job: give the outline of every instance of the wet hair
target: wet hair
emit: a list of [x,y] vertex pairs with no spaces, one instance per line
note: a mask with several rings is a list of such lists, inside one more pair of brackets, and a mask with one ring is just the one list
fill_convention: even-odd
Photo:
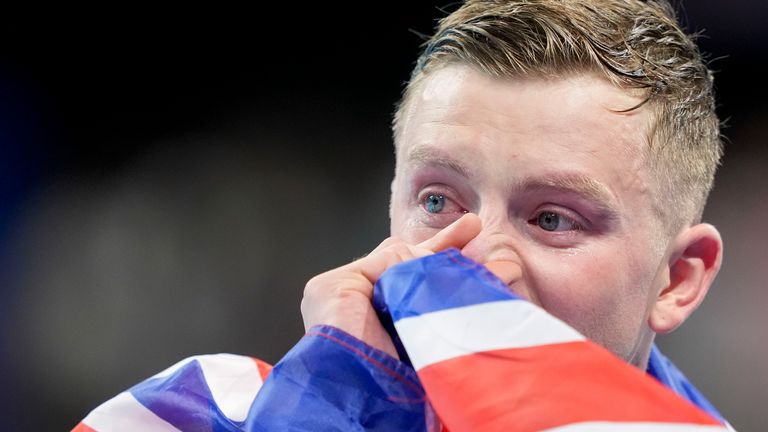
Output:
[[722,153],[720,126],[715,110],[711,73],[703,59],[693,38],[682,30],[669,3],[659,0],[468,0],[462,6],[439,21],[435,34],[426,42],[394,115],[393,132],[396,148],[399,144],[409,100],[421,81],[433,71],[450,64],[464,64],[492,77],[504,78],[535,77],[554,79],[576,74],[596,73],[631,92],[644,92],[644,102],[634,107],[626,107],[625,112],[647,105],[651,113],[643,156],[658,185],[657,211],[668,229],[673,231],[700,220]]

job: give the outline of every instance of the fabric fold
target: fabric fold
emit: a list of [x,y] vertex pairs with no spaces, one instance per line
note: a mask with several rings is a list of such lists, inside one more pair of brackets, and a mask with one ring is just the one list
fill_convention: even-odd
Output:
[[654,347],[647,374],[627,364],[537,306],[518,297],[484,267],[452,249],[389,268],[374,287],[373,304],[401,354],[401,361],[332,326],[315,326],[272,368],[257,359],[225,354],[191,357],[126,391],[92,411],[74,430],[79,432],[166,431],[402,431],[425,432],[580,430],[653,431],[728,431],[720,415],[673,364]]

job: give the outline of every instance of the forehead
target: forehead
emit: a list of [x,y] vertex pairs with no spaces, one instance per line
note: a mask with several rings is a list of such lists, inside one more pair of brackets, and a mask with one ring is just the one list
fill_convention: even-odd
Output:
[[569,153],[569,159],[595,160],[624,169],[631,168],[619,165],[640,163],[647,145],[648,113],[645,107],[626,111],[642,102],[642,98],[615,86],[606,80],[586,74],[556,79],[529,78],[511,79],[491,78],[464,65],[449,65],[426,76],[411,92],[405,109],[397,144],[398,165],[405,163],[409,153],[423,154],[421,147],[439,147],[471,162],[483,155],[510,162],[521,156],[556,168],[558,159]]
[[[450,64],[424,77],[410,92],[403,115],[401,128],[396,145],[413,144],[424,130],[452,126],[451,134],[462,127],[483,126],[483,135],[490,136],[495,132],[544,136],[551,135],[570,138],[554,142],[579,150],[578,136],[613,135],[612,142],[623,145],[622,151],[638,153],[645,149],[649,118],[646,107],[631,110],[643,101],[643,95],[616,87],[606,79],[587,73],[558,78],[526,77],[504,79],[490,77],[462,64]],[[420,129],[414,134],[414,126]],[[592,141],[595,145],[604,144]]]

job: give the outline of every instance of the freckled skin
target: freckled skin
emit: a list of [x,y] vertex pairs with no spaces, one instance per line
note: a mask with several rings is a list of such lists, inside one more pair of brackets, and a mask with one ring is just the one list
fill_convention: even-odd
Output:
[[[655,186],[641,158],[649,112],[643,108],[627,113],[614,112],[637,105],[640,99],[595,76],[583,75],[548,81],[532,78],[504,80],[490,78],[465,66],[452,65],[433,72],[421,84],[410,100],[398,146],[396,176],[392,187],[391,234],[414,244],[433,236],[441,227],[461,214],[433,224],[413,196],[422,185],[411,184],[419,168],[407,162],[407,155],[414,146],[435,146],[468,166],[473,178],[437,178],[434,183],[461,183],[471,197],[446,197],[473,203],[466,210],[477,214],[483,222],[481,233],[463,248],[463,253],[478,262],[510,261],[519,265],[521,272],[511,284],[513,290],[534,301],[593,340],[634,364],[644,368],[653,334],[648,324],[648,314],[659,292],[669,283],[668,250],[658,247],[660,235],[665,245],[671,240],[662,234],[663,225],[653,211]],[[618,217],[610,225],[590,220],[592,228],[553,234],[530,222],[544,205],[580,211],[578,200],[558,194],[520,194],[511,185],[561,172],[576,173],[590,177],[608,187]]]

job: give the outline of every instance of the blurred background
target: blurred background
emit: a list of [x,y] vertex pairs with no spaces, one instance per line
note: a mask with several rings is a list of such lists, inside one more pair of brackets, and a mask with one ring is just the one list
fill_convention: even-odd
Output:
[[[390,114],[415,61],[421,40],[417,33],[429,34],[445,3],[392,1],[352,9],[340,3],[314,3],[290,9],[262,7],[249,13],[218,7],[214,10],[69,10],[40,16],[39,11],[6,14],[0,25],[0,344],[0,413],[6,430],[68,430],[99,403],[186,356],[222,352],[255,355],[275,363],[304,332],[298,306],[306,279],[363,254],[388,235],[388,193],[394,161],[389,134]],[[678,7],[689,31],[705,31],[699,43],[713,61],[720,114],[726,121],[727,150],[705,218],[724,233],[726,253],[724,267],[706,302],[682,328],[658,342],[739,430],[764,430],[768,355],[768,229],[768,95],[764,64],[768,54],[768,4],[762,0],[695,0]]]

